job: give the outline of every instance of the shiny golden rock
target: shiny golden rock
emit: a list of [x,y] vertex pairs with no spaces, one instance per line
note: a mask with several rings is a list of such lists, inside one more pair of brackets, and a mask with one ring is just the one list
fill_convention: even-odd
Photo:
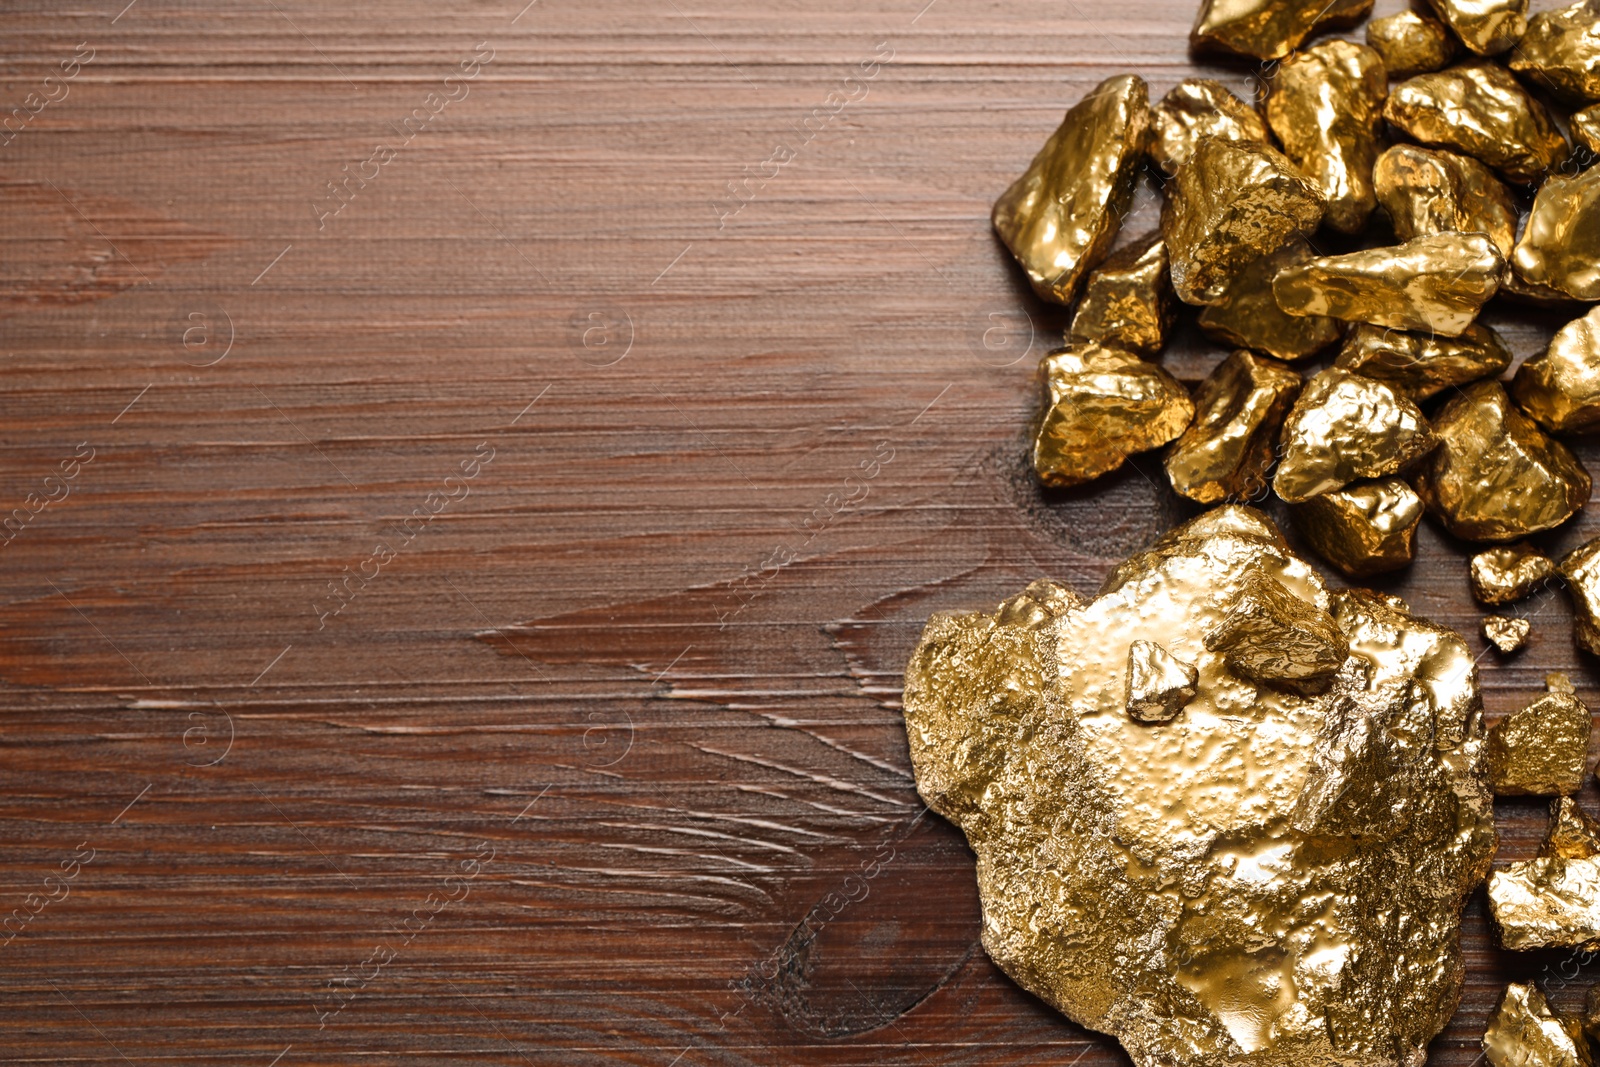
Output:
[[1204,0],[1190,38],[1196,47],[1207,47],[1264,60],[1280,59],[1294,50],[1309,34],[1318,29],[1353,25],[1372,11],[1373,0]]
[[1328,316],[1292,316],[1279,307],[1272,290],[1272,279],[1283,269],[1305,263],[1314,257],[1307,240],[1298,236],[1278,250],[1245,265],[1228,284],[1219,302],[1203,307],[1197,322],[1205,336],[1232,346],[1247,348],[1283,360],[1296,360],[1320,352],[1338,339],[1344,324]]
[[1452,338],[1410,333],[1367,324],[1358,324],[1347,334],[1334,366],[1390,384],[1419,403],[1445,389],[1503,373],[1512,362],[1512,354],[1495,331],[1476,322],[1459,336]]
[[1567,676],[1554,672],[1547,676],[1547,694],[1521,710],[1513,713],[1490,728],[1486,747],[1491,787],[1496,795],[1574,795],[1582,786],[1592,722],[1588,708],[1575,695]]
[[1591,1053],[1581,1025],[1554,1012],[1536,985],[1530,982],[1510,984],[1490,1020],[1482,1041],[1485,1057],[1491,1067],[1593,1067]]
[[1448,63],[1455,53],[1455,39],[1441,23],[1408,10],[1394,15],[1373,20],[1366,25],[1366,43],[1380,54],[1390,77],[1403,78],[1440,69]]
[[1530,84],[1550,93],[1567,105],[1578,107],[1600,102],[1600,1],[1581,0],[1562,10],[1540,12],[1529,20],[1526,33],[1508,59],[1511,69],[1526,76]]
[[1574,113],[1570,116],[1569,125],[1574,142],[1592,157],[1600,156],[1600,105],[1595,105]]
[[1265,488],[1280,425],[1302,386],[1301,375],[1283,365],[1242,350],[1225,358],[1199,386],[1194,397],[1196,417],[1166,455],[1165,467],[1174,489],[1181,495],[1207,505],[1227,499],[1252,499]]
[[1467,48],[1480,55],[1494,55],[1512,48],[1528,27],[1527,12],[1528,0],[1430,0],[1430,4]]
[[1325,692],[1349,654],[1348,640],[1328,613],[1296,595],[1270,574],[1258,569],[1246,576],[1225,608],[1221,620],[1203,635],[1205,650],[1221,654],[1231,671],[1261,686],[1281,688],[1305,695]]
[[1492,615],[1484,617],[1481,624],[1482,635],[1502,654],[1511,654],[1524,647],[1531,633],[1531,622],[1526,619]]
[[1087,482],[1119,467],[1131,455],[1167,444],[1181,434],[1194,416],[1193,404],[1186,389],[1166,371],[1126,351],[1104,345],[1088,344],[1056,351],[1041,361],[1048,396],[1034,436],[1033,463],[1041,481],[1052,487],[1069,487]]
[[1317,185],[1327,203],[1323,223],[1343,233],[1360,233],[1377,204],[1373,176],[1388,85],[1384,61],[1372,48],[1335,38],[1295,53],[1283,60],[1276,76],[1275,91],[1266,99],[1266,117],[1285,154]]
[[1280,441],[1281,459],[1273,482],[1276,493],[1287,502],[1298,503],[1361,479],[1380,477],[1397,472],[1430,451],[1438,443],[1417,405],[1388,384],[1331,367],[1314,376],[1304,388],[1285,421]]
[[1566,582],[1574,606],[1574,638],[1577,646],[1593,654],[1600,655],[1600,538],[1595,538],[1567,555],[1560,562],[1557,569]]
[[1162,349],[1175,319],[1176,307],[1168,279],[1168,259],[1158,233],[1153,233],[1113,253],[1090,274],[1067,336],[1068,343],[1103,342],[1137,353],[1154,355]]
[[1429,511],[1440,519],[1453,535],[1471,541],[1506,543],[1561,525],[1589,500],[1590,476],[1575,456],[1514,407],[1499,382],[1483,381],[1468,386],[1434,415],[1433,428],[1441,444],[1425,462],[1414,483]]
[[1392,478],[1344,487],[1315,497],[1291,509],[1296,528],[1307,543],[1322,557],[1348,577],[1365,577],[1390,572],[1408,566],[1414,558],[1416,529],[1424,512],[1419,496],[1403,481]]
[[1162,229],[1171,261],[1171,279],[1179,298],[1190,304],[1213,304],[1223,299],[1229,284],[1243,268],[1298,236],[1308,236],[1318,227],[1326,205],[1321,193],[1282,153],[1265,145],[1208,138],[1199,142],[1189,163],[1181,168],[1170,185],[1162,214]]
[[[1491,802],[1481,772],[1481,704],[1473,658],[1459,635],[1412,616],[1400,601],[1355,591],[1331,594],[1257,511],[1227,506],[1207,512],[1117,568],[1096,600],[1026,625],[1006,625],[991,614],[940,614],[930,620],[906,673],[905,720],[918,789],[932,808],[961,827],[976,854],[984,947],[1003,971],[1077,1023],[1116,1036],[1137,1067],[1414,1067],[1458,1003],[1463,975],[1458,933],[1462,906],[1486,870],[1495,845]],[[1204,643],[1252,583],[1270,580],[1320,618],[1331,618],[1350,650],[1326,692],[1312,698],[1241,676]],[[1196,695],[1176,718],[1156,727],[1135,722],[1125,711],[1128,653],[1134,641],[1151,641],[1197,669]]]
[[1480,309],[1498,290],[1505,262],[1489,236],[1479,233],[1441,233],[1413,239],[1397,246],[1315,258],[1302,265],[1283,269],[1273,281],[1273,292],[1281,308],[1295,315],[1323,315],[1406,330],[1429,331],[1456,338],[1467,330]]
[[1525,361],[1514,376],[1510,389],[1513,397],[1524,412],[1548,429],[1558,432],[1585,432],[1600,427],[1600,306],[1558,330],[1546,351]]
[[1196,667],[1178,659],[1154,641],[1134,640],[1129,647],[1127,667],[1127,689],[1126,704],[1129,715],[1138,722],[1155,723],[1171,721],[1195,696],[1198,677]]
[[1600,301],[1600,167],[1593,167],[1572,178],[1552,176],[1538,191],[1522,235],[1514,249],[1510,262],[1517,276],[1526,283],[1547,286],[1581,301]]
[[1378,200],[1388,216],[1397,238],[1403,242],[1417,237],[1446,232],[1480,232],[1489,235],[1504,258],[1510,255],[1514,245],[1519,215],[1513,196],[1488,167],[1477,160],[1451,152],[1412,145],[1394,145],[1383,152],[1374,164],[1373,175]]
[[1108,78],[1072,108],[1026,170],[998,199],[991,214],[995,231],[1025,271],[1036,293],[1043,299],[1064,304],[1072,303],[1084,274],[1107,254],[1131,202],[1138,171],[1143,161],[1150,123],[1146,82],[1133,74]]
[[1265,122],[1256,110],[1214,79],[1187,78],[1169,91],[1151,110],[1151,134],[1149,154],[1153,163],[1170,177],[1189,160],[1199,140],[1209,137],[1225,140],[1266,144],[1268,139]]
[[1512,603],[1525,598],[1553,577],[1555,570],[1554,562],[1525,543],[1488,549],[1473,556],[1469,568],[1470,584],[1473,596],[1481,603],[1496,606]]
[[1459,151],[1482,161],[1514,182],[1534,183],[1566,159],[1569,147],[1542,105],[1532,98],[1508,71],[1494,63],[1481,60],[1414,77],[1392,88],[1384,114],[1388,121],[1417,141]]
[[1583,811],[1571,796],[1561,796],[1551,802],[1549,827],[1538,853],[1540,857],[1556,857],[1566,859],[1586,859],[1600,856],[1600,824]]

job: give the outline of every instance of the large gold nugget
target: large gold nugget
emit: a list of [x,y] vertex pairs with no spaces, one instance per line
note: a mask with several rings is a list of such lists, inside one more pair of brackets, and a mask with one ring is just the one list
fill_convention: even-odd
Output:
[[1328,316],[1297,316],[1286,313],[1278,304],[1272,290],[1272,280],[1286,267],[1302,264],[1314,257],[1307,240],[1298,236],[1278,250],[1245,266],[1228,285],[1220,301],[1202,309],[1197,323],[1205,336],[1232,346],[1247,348],[1279,359],[1292,361],[1318,353],[1338,339],[1344,324]]
[[1512,405],[1503,387],[1497,381],[1482,381],[1468,386],[1435,415],[1432,426],[1441,443],[1424,464],[1414,484],[1427,507],[1455,535],[1466,540],[1496,543],[1510,542],[1561,525],[1589,500],[1591,478],[1580,462],[1563,444],[1549,437]]
[[[1458,634],[1414,617],[1399,600],[1349,590],[1332,596],[1258,511],[1225,506],[1206,513],[1117,568],[1096,600],[1010,624],[991,614],[940,614],[931,619],[906,671],[905,721],[919,791],[933,809],[961,827],[976,854],[984,948],[1007,975],[1079,1024],[1117,1037],[1137,1067],[1398,1067],[1420,1063],[1427,1044],[1454,1012],[1462,985],[1460,909],[1486,871],[1495,846],[1491,799],[1483,779],[1481,703],[1472,655]],[[1350,652],[1325,693],[1311,698],[1239,675],[1204,639],[1264,574],[1320,618],[1331,616]],[[1197,693],[1169,723],[1137,723],[1126,712],[1128,657],[1137,641],[1150,641],[1197,670]]]
[[1348,577],[1364,577],[1391,572],[1409,565],[1414,558],[1416,529],[1423,515],[1422,501],[1408,484],[1396,478],[1350,486],[1319,495],[1291,509],[1295,525],[1306,542],[1321,556]]
[[1388,384],[1332,367],[1311,378],[1284,422],[1280,445],[1281,459],[1273,482],[1276,493],[1287,502],[1296,504],[1359,479],[1381,477],[1399,471],[1431,450],[1438,443],[1417,405]]
[[1384,112],[1388,121],[1418,141],[1460,151],[1493,167],[1514,182],[1534,183],[1567,158],[1568,145],[1541,104],[1534,100],[1508,71],[1489,61],[1474,61],[1441,71],[1419,75],[1393,88]]
[[1455,39],[1441,23],[1408,10],[1369,22],[1366,29],[1366,43],[1380,54],[1390,77],[1403,78],[1440,69],[1448,63],[1455,53]]
[[1581,1025],[1554,1012],[1537,986],[1530,982],[1509,985],[1488,1025],[1482,1041],[1485,1057],[1491,1067],[1593,1067],[1591,1053]]
[[1409,145],[1396,145],[1382,152],[1372,170],[1377,197],[1400,241],[1442,232],[1480,232],[1489,235],[1504,258],[1512,255],[1519,215],[1513,196],[1488,167],[1475,159],[1455,153]]
[[1512,603],[1527,597],[1555,574],[1555,565],[1550,559],[1526,544],[1489,548],[1475,555],[1470,562],[1469,571],[1470,586],[1474,597],[1481,603],[1496,606]]
[[1195,47],[1207,47],[1264,60],[1280,59],[1294,50],[1313,31],[1320,28],[1353,25],[1372,11],[1373,0],[1203,0],[1197,21],[1190,35]]
[[1512,395],[1524,412],[1548,429],[1559,432],[1586,432],[1600,427],[1600,307],[1595,307],[1586,315],[1566,324],[1555,335],[1546,351],[1525,361],[1519,368],[1511,384]]
[[1593,654],[1600,655],[1600,538],[1595,538],[1567,555],[1559,562],[1558,571],[1565,580],[1573,603],[1574,613],[1574,638],[1577,646]]
[[1267,143],[1268,136],[1265,122],[1257,111],[1214,79],[1187,78],[1169,91],[1151,110],[1151,136],[1149,153],[1152,161],[1170,177],[1189,160],[1198,141],[1206,137],[1242,142]]
[[1600,4],[1592,0],[1582,0],[1570,7],[1557,11],[1541,11],[1529,20],[1527,31],[1509,58],[1511,69],[1528,77],[1528,83],[1549,92],[1567,105],[1580,107],[1600,101]]
[[1513,355],[1496,332],[1476,322],[1458,337],[1451,338],[1403,332],[1360,323],[1347,334],[1334,366],[1394,385],[1416,402],[1424,400],[1445,389],[1488,377],[1497,377],[1509,367]]
[[1592,724],[1588,708],[1574,694],[1570,681],[1560,673],[1547,675],[1547,695],[1505,718],[1489,730],[1487,749],[1491,786],[1496,795],[1572,795],[1581,788],[1585,774],[1587,753]]
[[1316,230],[1326,207],[1321,193],[1282,153],[1265,145],[1207,138],[1198,144],[1188,165],[1182,167],[1170,185],[1162,214],[1162,229],[1171,261],[1172,284],[1180,299],[1192,304],[1214,304],[1223,299],[1229,284],[1249,264],[1298,237],[1307,236]]
[[1136,75],[1119,75],[1106,80],[1071,109],[1027,169],[996,202],[992,215],[994,229],[1025,271],[1036,293],[1044,300],[1071,304],[1083,275],[1107,253],[1128,210],[1148,137],[1149,113],[1146,83]]
[[1168,278],[1168,258],[1158,233],[1152,233],[1112,254],[1089,276],[1067,337],[1069,343],[1102,342],[1150,356],[1161,351],[1175,319],[1176,309]]
[[1302,265],[1283,269],[1273,281],[1273,292],[1281,308],[1294,315],[1322,315],[1407,330],[1430,331],[1454,338],[1465,332],[1481,308],[1498,290],[1505,262],[1490,237],[1480,233],[1441,233],[1413,239],[1397,246],[1315,258]]
[[1528,0],[1430,0],[1431,5],[1467,48],[1480,55],[1494,55],[1510,49],[1521,38],[1528,27],[1527,12]]
[[1600,300],[1600,167],[1592,168],[1571,178],[1555,176],[1546,181],[1537,193],[1522,236],[1512,254],[1511,263],[1518,277],[1528,283],[1550,287],[1576,299],[1586,301]]
[[1165,457],[1165,467],[1174,489],[1182,496],[1210,505],[1228,498],[1251,499],[1265,488],[1279,428],[1302,385],[1301,375],[1283,365],[1241,350],[1224,359],[1200,385],[1194,397],[1196,417]]
[[1167,444],[1184,431],[1194,414],[1193,404],[1184,386],[1161,368],[1125,351],[1093,343],[1055,351],[1041,362],[1048,396],[1034,439],[1033,462],[1041,482],[1052,487],[1069,487],[1087,482],[1121,466],[1128,456]]
[[1373,167],[1378,154],[1384,102],[1387,96],[1387,76],[1382,58],[1371,48],[1335,38],[1286,57],[1277,74],[1275,89],[1266,102],[1267,120],[1287,156],[1317,184],[1328,204],[1323,223],[1342,233],[1358,233],[1364,228],[1377,202],[1373,182]]

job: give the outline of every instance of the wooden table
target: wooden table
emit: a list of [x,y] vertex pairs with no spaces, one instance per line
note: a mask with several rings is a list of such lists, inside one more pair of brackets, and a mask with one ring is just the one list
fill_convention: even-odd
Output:
[[[307,0],[240,6],[157,0],[6,4],[4,108],[22,107],[3,146],[3,560],[0,626],[0,843],[4,844],[0,1059],[49,1064],[1008,1064],[1124,1062],[1115,1046],[1068,1023],[1003,978],[981,951],[971,853],[915,795],[898,706],[900,670],[930,611],[988,605],[1044,573],[1091,592],[1110,565],[1188,514],[1147,460],[1085,493],[1041,494],[1023,462],[1035,364],[1065,321],[1029,296],[987,228],[987,208],[1077,97],[1106,75],[1133,68],[1160,94],[1195,67],[1184,47],[1193,5],[873,0],[772,5],[611,0],[397,0],[363,15]],[[1596,968],[1491,950],[1480,899],[1469,909],[1467,997],[1434,1058],[1465,1067],[1506,977],[1541,974],[1560,1005],[1576,1004]],[[1491,712],[1519,707],[1559,668],[1595,698],[1600,677],[1574,652],[1562,593],[1522,606],[1538,623],[1526,654],[1483,662]],[[1428,527],[1417,566],[1391,586],[1437,619],[1473,632],[1462,548]],[[1502,804],[1506,855],[1529,855],[1544,827],[1542,804]],[[1220,355],[1189,331],[1166,362],[1192,382]],[[1543,346],[1548,316],[1499,316],[1520,356]],[[1568,547],[1600,530],[1593,514],[1549,542]],[[1128,231],[1154,226],[1157,204],[1147,192]],[[1247,71],[1213,68],[1242,90]]]

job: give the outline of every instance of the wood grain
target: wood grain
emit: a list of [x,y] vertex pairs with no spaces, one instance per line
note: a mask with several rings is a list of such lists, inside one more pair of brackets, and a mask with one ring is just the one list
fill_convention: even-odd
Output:
[[[1034,365],[1064,321],[1027,295],[987,229],[987,207],[1075,98],[1111,72],[1139,70],[1158,94],[1190,72],[1187,1],[1048,5],[960,0],[793,3],[398,0],[366,13],[300,0],[246,9],[169,0],[5,4],[3,105],[56,96],[0,145],[0,495],[8,526],[0,579],[0,913],[39,910],[0,939],[0,1058],[12,1063],[443,1064],[1109,1064],[1123,1055],[1020,993],[982,955],[970,852],[915,796],[898,709],[899,671],[930,611],[990,604],[1044,572],[1091,592],[1110,565],[1188,514],[1145,461],[1083,494],[1041,494],[1022,465]],[[1469,1067],[1491,1001],[1509,975],[1541,975],[1560,1004],[1576,1002],[1596,968],[1490,949],[1480,900],[1469,911],[1467,997],[1433,1059]],[[1572,670],[1589,698],[1600,678],[1576,657],[1560,592],[1527,604],[1537,630],[1520,659],[1484,662],[1487,702],[1499,714],[1535,694],[1546,669]],[[1441,621],[1472,631],[1462,546],[1427,528],[1420,562],[1393,587]],[[1528,854],[1543,828],[1541,808],[1503,804],[1507,855]],[[1511,312],[1497,318],[1520,356],[1543,345],[1549,317]],[[1166,362],[1191,382],[1219,356],[1189,331]],[[1570,546],[1600,529],[1588,515],[1550,543]],[[1154,226],[1157,201],[1146,191],[1128,230]]]

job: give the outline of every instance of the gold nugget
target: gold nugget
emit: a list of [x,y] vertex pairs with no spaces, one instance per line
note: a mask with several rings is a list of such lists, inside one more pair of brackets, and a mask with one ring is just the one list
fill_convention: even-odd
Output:
[[1513,252],[1510,263],[1520,279],[1530,284],[1547,286],[1576,299],[1586,301],[1600,300],[1600,213],[1600,166],[1571,177],[1552,176],[1538,191],[1522,235]]
[[1523,648],[1531,634],[1532,624],[1528,619],[1491,615],[1483,618],[1481,628],[1483,635],[1500,653],[1509,655]]
[[1547,676],[1547,694],[1489,728],[1487,752],[1491,786],[1496,795],[1572,795],[1582,787],[1592,722],[1588,708],[1576,697],[1569,681],[1564,674],[1552,673]]
[[1499,54],[1513,47],[1528,28],[1527,12],[1528,0],[1430,0],[1430,4],[1468,49],[1481,55]]
[[1393,88],[1384,112],[1388,121],[1419,142],[1458,150],[1493,167],[1514,182],[1534,183],[1566,159],[1569,148],[1542,105],[1533,99],[1508,71],[1489,61],[1474,61],[1441,71],[1419,75]]
[[1592,157],[1600,155],[1600,105],[1595,105],[1576,112],[1570,116],[1569,124],[1574,141]]
[[1426,506],[1456,536],[1470,541],[1509,542],[1561,525],[1589,500],[1590,476],[1575,456],[1561,443],[1549,437],[1512,405],[1503,387],[1497,381],[1482,381],[1468,386],[1437,413],[1432,424],[1441,444],[1426,461],[1414,483]]
[[1335,674],[1349,654],[1348,640],[1328,613],[1308,603],[1262,569],[1249,573],[1229,603],[1221,622],[1204,634],[1205,650],[1221,654],[1231,671],[1259,685],[1280,688],[1305,695],[1323,692],[1331,685]]
[[1041,362],[1048,398],[1034,437],[1033,462],[1041,482],[1052,487],[1069,487],[1087,482],[1119,467],[1130,455],[1165,445],[1182,433],[1193,417],[1194,408],[1186,389],[1167,372],[1127,351],[1098,344],[1085,344],[1051,353]]
[[1288,55],[1311,33],[1317,29],[1353,25],[1370,13],[1374,0],[1204,0],[1190,38],[1196,47],[1208,47],[1265,60],[1278,59]]
[[1511,384],[1511,393],[1522,410],[1548,429],[1558,432],[1585,432],[1600,427],[1600,307],[1596,307],[1586,315],[1570,322],[1557,331],[1546,351],[1525,361],[1519,368]]
[[1430,331],[1456,338],[1467,330],[1480,309],[1498,290],[1505,263],[1490,237],[1480,233],[1441,233],[1412,239],[1398,246],[1315,258],[1300,266],[1287,268],[1275,277],[1272,290],[1281,308],[1294,315],[1325,315],[1405,330]]
[[1375,162],[1373,173],[1376,194],[1399,241],[1445,232],[1480,232],[1490,236],[1503,257],[1512,255],[1519,215],[1513,196],[1488,167],[1475,159],[1451,152],[1398,144],[1384,151]]
[[1323,222],[1339,232],[1356,233],[1364,229],[1377,201],[1373,183],[1373,166],[1378,154],[1384,102],[1387,96],[1387,76],[1382,58],[1374,49],[1335,38],[1286,57],[1277,74],[1275,90],[1265,103],[1268,123],[1289,158],[1317,184],[1328,204]]
[[1174,489],[1181,495],[1208,505],[1229,498],[1249,500],[1265,489],[1279,427],[1302,385],[1301,375],[1283,365],[1242,350],[1229,355],[1199,386],[1194,398],[1196,417],[1168,453],[1164,465]]
[[1324,493],[1292,508],[1291,514],[1302,537],[1321,556],[1347,576],[1357,578],[1391,572],[1409,565],[1414,558],[1416,529],[1424,512],[1420,499],[1409,485],[1395,477],[1374,482],[1363,483]]
[[1562,796],[1552,801],[1550,807],[1550,821],[1546,836],[1539,849],[1539,856],[1569,859],[1585,859],[1600,856],[1600,824],[1583,811],[1571,796]]
[[996,201],[991,220],[997,233],[1025,271],[1036,293],[1044,300],[1071,304],[1083,275],[1106,254],[1129,207],[1148,136],[1149,113],[1146,83],[1136,75],[1120,75],[1106,80],[1072,108],[1022,176]]
[[1209,139],[1199,142],[1188,165],[1181,167],[1170,186],[1162,214],[1162,230],[1171,260],[1171,279],[1179,298],[1190,304],[1213,304],[1223,299],[1230,282],[1249,264],[1286,244],[1292,237],[1312,234],[1321,220],[1326,205],[1321,193],[1283,154],[1265,145]]
[[1151,110],[1151,141],[1149,151],[1151,161],[1170,177],[1188,161],[1200,139],[1207,137],[1233,141],[1267,143],[1266,123],[1255,110],[1216,80],[1188,77],[1170,91]]
[[1494,606],[1512,603],[1525,598],[1555,574],[1555,563],[1525,543],[1488,549],[1472,557],[1469,569],[1470,584],[1473,595],[1479,602]]
[[1538,13],[1529,20],[1526,33],[1510,57],[1509,64],[1512,70],[1528,76],[1530,84],[1550,93],[1569,106],[1580,107],[1600,101],[1600,5],[1590,0],[1581,0],[1566,9]]
[[1347,335],[1334,365],[1360,375],[1389,383],[1419,403],[1445,389],[1489,377],[1497,377],[1509,367],[1513,356],[1495,331],[1476,322],[1458,337],[1450,338],[1410,333],[1367,324],[1357,324]]
[[1359,479],[1381,477],[1399,471],[1431,450],[1438,443],[1417,405],[1390,385],[1331,367],[1314,376],[1297,399],[1284,424],[1280,444],[1281,458],[1273,485],[1280,498],[1296,504]]
[[1129,647],[1127,670],[1127,693],[1126,704],[1129,715],[1137,721],[1148,723],[1169,722],[1196,696],[1197,672],[1195,667],[1178,659],[1154,641],[1134,640]]
[[1201,309],[1198,323],[1205,336],[1232,346],[1248,348],[1285,361],[1300,359],[1320,352],[1338,339],[1344,324],[1328,316],[1292,316],[1279,307],[1272,290],[1272,279],[1284,268],[1303,264],[1314,257],[1307,240],[1297,236],[1281,248],[1244,266],[1227,286],[1220,301]]
[[1441,23],[1408,10],[1388,17],[1375,19],[1367,24],[1366,43],[1380,54],[1391,78],[1403,78],[1440,69],[1448,63],[1455,53],[1455,39]]
[[1574,639],[1578,647],[1600,656],[1600,538],[1595,538],[1564,557],[1557,569],[1566,582],[1574,606]]
[[1530,982],[1509,985],[1491,1019],[1481,1042],[1490,1067],[1593,1067],[1591,1053],[1581,1025],[1554,1012],[1537,986]]
[[1176,307],[1168,280],[1168,260],[1159,233],[1152,233],[1111,254],[1089,277],[1068,333],[1068,343],[1102,342],[1150,356],[1162,350],[1175,319]]

